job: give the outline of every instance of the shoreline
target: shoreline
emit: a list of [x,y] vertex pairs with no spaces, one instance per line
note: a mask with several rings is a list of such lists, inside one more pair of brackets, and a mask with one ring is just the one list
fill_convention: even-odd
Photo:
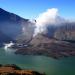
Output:
[[14,64],[8,64],[4,65],[0,64],[0,75],[45,75],[47,74],[37,72],[37,71],[28,70],[24,69],[21,69],[21,68]]

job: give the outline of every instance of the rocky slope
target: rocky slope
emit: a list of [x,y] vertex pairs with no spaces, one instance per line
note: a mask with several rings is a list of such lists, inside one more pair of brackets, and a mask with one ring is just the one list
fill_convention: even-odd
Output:
[[13,64],[9,65],[11,64],[6,64],[8,65],[0,65],[0,75],[46,75],[35,71],[30,70],[26,70],[22,69],[17,66]]
[[51,57],[57,59],[62,58],[60,57],[64,57],[75,56],[75,43],[71,43],[66,41],[62,41],[51,38],[48,38],[47,36],[39,34],[39,35],[32,39],[32,41],[28,44],[30,45],[24,48],[18,48],[16,52],[15,51],[16,54],[29,55],[41,55]]

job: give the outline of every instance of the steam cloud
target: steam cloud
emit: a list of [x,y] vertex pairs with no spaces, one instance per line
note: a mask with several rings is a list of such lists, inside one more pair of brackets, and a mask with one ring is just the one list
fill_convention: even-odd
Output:
[[40,14],[36,19],[36,25],[35,23],[36,27],[34,33],[33,37],[34,36],[35,36],[39,33],[46,33],[47,31],[47,27],[51,25],[59,25],[67,20],[65,20],[65,19],[59,16],[58,9],[56,8],[51,8],[53,9],[48,9],[47,11]]

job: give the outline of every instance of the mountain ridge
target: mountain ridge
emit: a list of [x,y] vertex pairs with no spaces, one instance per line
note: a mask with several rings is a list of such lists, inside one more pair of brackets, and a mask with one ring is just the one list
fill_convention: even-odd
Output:
[[[13,40],[16,41],[16,38],[17,40],[19,39],[17,39],[19,37],[20,39],[23,39],[23,38],[21,38],[21,37],[25,37],[26,36],[28,37],[28,35],[27,34],[25,35],[25,32],[27,32],[29,30],[29,27],[30,29],[33,29],[33,27],[31,27],[33,23],[29,19],[25,19],[15,14],[9,12],[4,10],[4,9],[0,8],[0,32],[3,32],[1,33],[2,34],[0,38],[0,43],[1,41],[4,43],[7,41],[7,39],[9,39],[10,38],[10,40],[8,41],[9,42],[9,41],[13,41]],[[1,40],[2,39],[2,37],[5,39],[3,41]],[[32,36],[30,35],[28,41]],[[29,31],[31,33],[32,30]],[[21,37],[19,37],[21,35]],[[10,37],[8,38],[8,37]],[[12,40],[12,39],[14,39]],[[33,33],[33,32],[32,33]],[[25,39],[25,38],[24,39]]]

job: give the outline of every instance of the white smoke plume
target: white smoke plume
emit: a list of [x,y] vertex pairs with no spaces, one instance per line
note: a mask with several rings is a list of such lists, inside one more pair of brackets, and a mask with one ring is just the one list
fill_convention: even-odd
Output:
[[47,31],[47,27],[50,25],[60,25],[60,23],[65,22],[65,18],[64,20],[63,18],[59,16],[58,9],[56,8],[51,8],[53,9],[48,9],[48,10],[40,14],[36,19],[36,25],[35,23],[36,26],[35,31],[33,36],[35,36],[39,33],[46,33]]

